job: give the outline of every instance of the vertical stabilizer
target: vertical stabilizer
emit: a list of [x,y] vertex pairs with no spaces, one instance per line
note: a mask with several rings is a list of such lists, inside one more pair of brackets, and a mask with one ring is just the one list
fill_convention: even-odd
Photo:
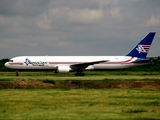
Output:
[[146,58],[146,57],[148,53],[153,40],[156,32],[150,32],[147,36],[136,45],[133,50],[126,55],[127,56],[131,56],[141,58]]

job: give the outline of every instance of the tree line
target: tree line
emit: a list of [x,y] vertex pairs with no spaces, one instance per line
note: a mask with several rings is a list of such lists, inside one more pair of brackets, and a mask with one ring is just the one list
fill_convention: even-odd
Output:
[[[126,69],[128,71],[149,71],[147,72],[152,71],[160,71],[160,56],[156,57],[149,57],[148,59],[152,60],[152,63],[150,64],[139,66]],[[7,58],[0,60],[0,72],[6,72],[15,71],[11,69],[5,67],[4,64],[10,60]]]

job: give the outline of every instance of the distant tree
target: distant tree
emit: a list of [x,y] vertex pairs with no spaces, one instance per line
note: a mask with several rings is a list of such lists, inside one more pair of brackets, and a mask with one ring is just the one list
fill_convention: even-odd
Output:
[[7,58],[4,59],[0,60],[0,70],[1,72],[12,71],[11,69],[5,67],[4,64],[10,60]]
[[153,61],[151,65],[150,63],[150,70],[155,71],[160,71],[160,56],[156,57],[149,58]]

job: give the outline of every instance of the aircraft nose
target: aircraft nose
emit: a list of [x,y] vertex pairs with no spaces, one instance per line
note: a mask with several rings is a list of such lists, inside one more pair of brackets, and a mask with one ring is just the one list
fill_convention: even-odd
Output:
[[7,61],[5,64],[5,65],[7,68],[9,64],[8,63]]

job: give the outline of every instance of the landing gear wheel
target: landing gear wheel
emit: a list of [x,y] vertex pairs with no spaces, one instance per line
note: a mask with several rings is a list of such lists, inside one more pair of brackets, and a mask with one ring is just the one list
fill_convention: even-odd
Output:
[[81,76],[85,76],[85,73],[81,73]]
[[18,71],[17,69],[16,72],[16,76],[19,76]]
[[75,73],[75,76],[85,76],[85,74],[83,73]]

